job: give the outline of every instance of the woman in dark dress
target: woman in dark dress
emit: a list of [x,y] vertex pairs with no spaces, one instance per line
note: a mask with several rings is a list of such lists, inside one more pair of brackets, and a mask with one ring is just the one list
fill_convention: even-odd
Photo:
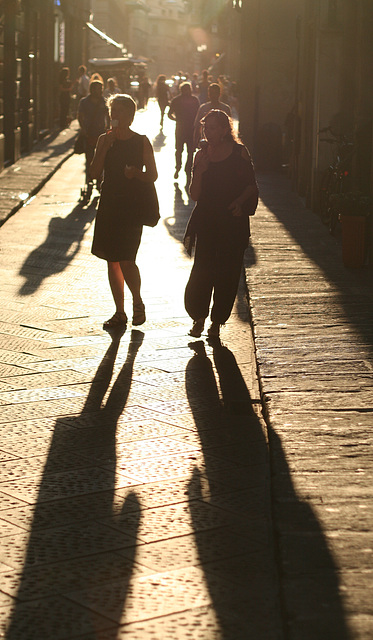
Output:
[[146,320],[144,304],[140,294],[141,280],[139,270],[135,261],[142,234],[142,226],[136,218],[136,204],[137,194],[142,182],[156,182],[157,172],[152,146],[147,137],[134,132],[130,129],[136,110],[136,103],[129,95],[118,94],[109,98],[108,105],[112,128],[99,137],[90,170],[92,179],[99,179],[104,171],[101,196],[96,218],[92,251],[94,255],[107,261],[109,282],[116,307],[114,315],[104,323],[104,328],[108,329],[126,325],[127,317],[124,308],[124,283],[126,283],[132,295],[133,303],[132,325],[142,325]]
[[210,337],[219,337],[220,328],[229,318],[237,292],[242,267],[243,255],[248,243],[250,233],[248,216],[255,212],[258,199],[258,192],[253,165],[248,149],[236,139],[230,118],[221,110],[211,110],[202,120],[205,138],[203,146],[195,155],[190,192],[192,199],[196,201],[184,238],[186,248],[190,255],[195,244],[194,264],[185,291],[185,307],[194,322],[189,335],[199,338],[204,328],[205,320],[209,314],[210,302],[213,294],[213,305],[211,311],[211,325],[207,332]]

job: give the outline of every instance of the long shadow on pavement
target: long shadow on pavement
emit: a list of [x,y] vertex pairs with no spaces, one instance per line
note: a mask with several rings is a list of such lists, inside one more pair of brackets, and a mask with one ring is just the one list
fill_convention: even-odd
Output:
[[[199,492],[206,509],[211,505],[219,510],[220,517],[216,527],[207,532],[200,529],[200,501],[190,500],[190,507],[200,561],[204,571],[214,610],[219,623],[221,638],[228,640],[236,638],[265,638],[271,640],[278,637],[279,620],[270,536],[267,445],[262,427],[252,408],[250,395],[232,352],[218,341],[212,343],[214,364],[218,374],[222,400],[220,400],[213,364],[206,354],[203,341],[189,344],[195,353],[186,367],[186,391],[201,441],[205,467],[202,471],[195,467],[190,486],[190,496]],[[202,497],[202,475],[207,477],[211,495]]]
[[[352,640],[346,620],[346,615],[341,598],[341,588],[338,569],[320,523],[311,506],[297,495],[281,440],[273,428],[269,427],[271,469],[276,468],[276,475],[272,483],[274,495],[274,499],[277,503],[274,521],[277,554],[286,570],[286,575],[280,575],[280,595],[284,613],[285,638],[293,638],[305,640]],[[280,525],[281,531],[276,530],[276,524]]]
[[17,598],[5,636],[7,640],[54,638],[70,638],[82,635],[96,638],[100,631],[116,638],[116,629],[124,609],[130,579],[132,575],[138,527],[141,515],[140,503],[135,491],[129,489],[125,499],[115,493],[116,448],[115,437],[118,419],[124,408],[130,391],[134,361],[144,336],[143,332],[132,330],[126,359],[110,391],[104,407],[102,404],[110,386],[121,337],[115,335],[96,373],[81,415],[57,419],[46,463],[40,483],[22,574],[16,572],[11,575],[13,587],[18,584]]
[[80,250],[80,245],[86,232],[95,218],[97,199],[95,198],[87,208],[83,208],[78,204],[65,218],[55,217],[50,220],[48,228],[48,234],[44,242],[30,253],[23,264],[19,273],[26,279],[20,289],[19,294],[24,296],[33,294],[41,285],[43,280],[57,273],[64,271]]
[[[309,548],[304,548],[294,539],[295,553],[289,554],[290,561],[299,564],[294,567],[294,579],[282,584],[279,598],[272,553],[273,548],[276,557],[276,545],[271,537],[272,528],[266,439],[260,422],[252,408],[251,398],[233,353],[219,341],[213,342],[213,360],[218,377],[222,400],[220,400],[212,362],[207,358],[203,342],[190,343],[196,354],[189,362],[186,371],[186,388],[203,449],[205,469],[203,473],[208,480],[212,496],[199,498],[221,509],[221,527],[211,530],[209,539],[199,530],[199,512],[193,499],[189,501],[200,559],[224,640],[236,638],[264,638],[270,640],[288,636],[287,620],[281,620],[281,602],[286,596],[285,591],[294,590],[297,601],[305,613],[305,620],[297,621],[303,628],[297,638],[334,638],[345,640],[349,639],[340,598],[337,569],[317,518],[310,507],[297,497],[284,452],[277,438],[275,452],[285,489],[281,491],[292,504],[287,525],[294,532],[305,521],[315,534],[309,542]],[[311,609],[312,613],[330,611],[329,629],[313,628],[311,634],[306,629],[317,621],[317,613],[311,622],[306,618]],[[301,564],[314,565],[314,573],[306,584],[306,591],[297,580]],[[201,473],[196,466],[191,483],[194,497],[201,484]]]

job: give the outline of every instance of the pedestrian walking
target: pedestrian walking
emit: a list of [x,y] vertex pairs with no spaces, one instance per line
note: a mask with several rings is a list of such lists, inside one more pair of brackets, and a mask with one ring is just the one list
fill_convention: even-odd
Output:
[[156,80],[155,93],[156,98],[161,112],[160,127],[162,130],[163,126],[165,109],[169,105],[170,97],[170,91],[168,86],[166,83],[166,77],[164,74],[160,74]]
[[89,199],[93,188],[93,184],[89,169],[93,158],[96,145],[99,136],[106,131],[109,124],[109,115],[105,100],[103,97],[103,83],[99,80],[94,80],[90,82],[89,91],[89,95],[81,99],[78,109],[78,120],[81,127],[81,131],[85,138],[86,179],[87,191],[86,197]]
[[136,218],[136,203],[138,191],[142,189],[145,182],[156,182],[157,172],[152,145],[146,136],[133,132],[130,127],[133,121],[136,109],[136,102],[128,95],[121,94],[109,97],[108,105],[111,121],[111,129],[99,137],[94,157],[91,166],[91,177],[99,179],[104,169],[101,197],[95,223],[92,253],[108,262],[108,278],[116,309],[114,315],[104,323],[104,329],[112,329],[126,326],[127,316],[124,309],[124,282],[132,293],[133,310],[132,325],[141,325],[146,321],[145,308],[141,295],[141,280],[140,273],[135,261],[142,234],[142,225]]
[[79,105],[81,99],[85,97],[89,94],[89,89],[90,79],[87,73],[87,69],[85,65],[80,65],[78,68],[78,75],[74,83],[72,88],[73,100],[73,117],[76,118]]
[[176,122],[175,135],[175,171],[174,178],[177,179],[182,165],[182,153],[185,144],[187,149],[187,158],[185,166],[185,170],[188,183],[190,179],[193,159],[194,147],[193,139],[194,123],[199,106],[199,102],[197,97],[192,95],[191,83],[185,82],[180,85],[180,94],[171,100],[168,113],[168,117]]
[[70,69],[67,67],[63,67],[60,72],[59,77],[59,105],[60,127],[62,129],[66,128],[70,122],[70,103],[72,86],[72,82],[70,78]]
[[211,83],[209,79],[208,71],[206,69],[202,71],[201,76],[201,81],[199,82],[198,91],[198,96],[200,104],[205,104],[208,100],[208,88]]
[[122,92],[118,85],[116,78],[112,77],[108,78],[106,83],[106,87],[103,93],[103,96],[106,100],[112,96],[116,94],[121,94]]
[[192,94],[198,96],[199,89],[198,78],[198,72],[197,74],[196,72],[192,74],[191,84],[192,86]]
[[146,109],[148,104],[151,85],[149,79],[146,75],[143,75],[139,80],[139,109]]
[[220,87],[220,93],[222,102],[227,103],[229,102],[229,83],[227,77],[222,74],[218,76],[218,80],[217,83]]
[[200,106],[195,119],[194,126],[194,147],[196,148],[198,145],[200,140],[202,128],[201,121],[207,113],[213,109],[217,109],[225,112],[229,116],[231,116],[231,109],[229,105],[221,101],[220,98],[221,89],[218,83],[211,83],[208,88],[208,95],[209,101]]
[[87,69],[85,65],[80,65],[78,68],[78,77],[76,81],[76,96],[79,101],[84,97],[86,97],[89,93],[90,78],[87,74]]
[[190,194],[196,205],[189,220],[184,239],[184,244],[190,256],[195,245],[194,263],[185,292],[185,308],[194,322],[190,333],[193,337],[200,337],[209,314],[210,302],[213,294],[213,303],[211,311],[211,324],[207,334],[213,338],[219,337],[221,327],[228,319],[232,310],[238,287],[242,267],[243,255],[248,243],[250,232],[248,216],[255,212],[258,196],[258,192],[253,165],[248,150],[237,138],[234,132],[232,122],[225,112],[218,110],[211,110],[203,120],[203,127],[206,143],[197,153],[194,161]]

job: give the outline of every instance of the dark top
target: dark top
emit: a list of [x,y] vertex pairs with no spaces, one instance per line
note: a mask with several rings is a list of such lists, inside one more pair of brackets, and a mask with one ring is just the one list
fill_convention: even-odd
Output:
[[168,87],[165,82],[161,82],[157,84],[156,89],[156,95],[159,105],[164,107],[168,105],[169,101],[169,91]]
[[93,101],[90,95],[81,99],[79,103],[79,110],[78,117],[83,119],[87,137],[90,139],[95,140],[106,130],[106,125],[108,117],[108,110],[103,96],[98,102]]
[[200,105],[197,97],[192,95],[177,95],[171,102],[168,115],[174,114],[176,119],[176,132],[183,133],[189,133],[193,132],[195,118]]
[[104,166],[104,178],[98,210],[96,218],[92,252],[96,256],[111,261],[134,260],[141,235],[142,226],[138,222],[136,218],[136,209],[137,189],[142,188],[139,180],[126,178],[124,174],[125,165],[143,168],[143,160],[144,136],[136,133],[128,140],[116,140],[106,154]]
[[228,207],[244,190],[249,185],[256,185],[254,169],[251,159],[247,162],[242,156],[243,145],[235,142],[232,152],[228,157],[221,161],[209,163],[208,169],[202,174],[201,189],[201,194],[191,215],[184,238],[184,243],[187,250],[190,254],[195,241],[195,237],[207,235],[219,243],[233,242],[240,246],[247,246],[250,233],[250,229],[248,215],[254,215],[257,203],[257,196],[245,203],[242,216],[233,216]]

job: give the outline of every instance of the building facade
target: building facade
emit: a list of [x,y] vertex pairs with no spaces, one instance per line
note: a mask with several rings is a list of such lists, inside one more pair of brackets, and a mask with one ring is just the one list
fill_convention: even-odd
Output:
[[58,72],[62,66],[69,66],[74,79],[78,65],[85,61],[87,56],[84,26],[89,17],[89,0],[75,3],[70,0],[2,0],[0,11],[0,169],[16,161],[21,154],[31,150],[34,143],[54,128],[58,117]]
[[373,195],[372,143],[373,88],[371,79],[373,70],[373,4],[370,0],[284,0],[280,3],[270,0],[241,0],[239,10],[241,17],[240,78],[240,133],[252,151],[258,168],[264,170],[280,168],[287,164],[295,188],[305,197],[308,205],[318,210],[320,177],[336,153],[336,146],[322,141],[327,135],[321,132],[329,127],[336,136],[343,135],[352,143],[354,151],[352,165],[351,188]]
[[327,137],[322,131],[329,128],[330,136],[344,136],[352,144],[353,156],[351,167],[351,188],[373,195],[372,144],[373,88],[372,84],[373,64],[373,6],[371,0],[358,0],[352,3],[347,0],[331,0],[327,2],[306,0],[300,20],[299,36],[298,79],[295,104],[299,142],[294,151],[294,161],[292,167],[292,177],[300,193],[306,196],[308,204],[316,209],[320,177],[336,152],[336,145],[332,146],[322,141]]

